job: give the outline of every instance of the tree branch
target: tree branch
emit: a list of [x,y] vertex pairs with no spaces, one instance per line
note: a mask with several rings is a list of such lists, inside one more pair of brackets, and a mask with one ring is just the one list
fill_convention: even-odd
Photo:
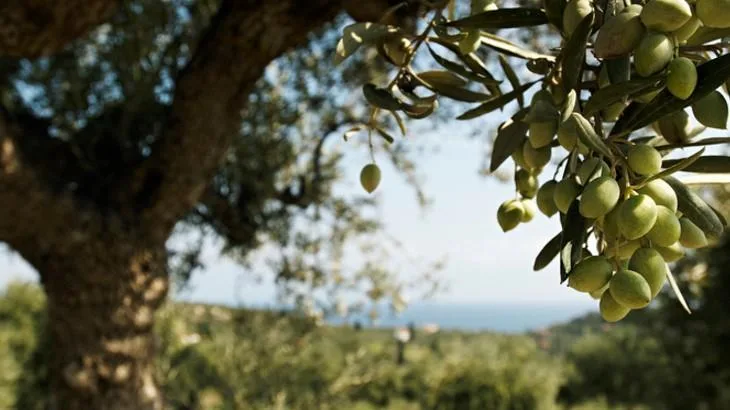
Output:
[[33,166],[24,161],[21,147],[17,142],[33,132],[43,132],[42,128],[25,118],[14,117],[0,107],[0,241],[6,242],[27,258],[31,255],[42,255],[52,249],[57,254],[71,253],[71,249],[90,235],[89,227],[99,228],[103,226],[101,215],[96,210],[77,201],[68,192],[53,192],[36,172]]
[[293,47],[305,41],[309,32],[335,17],[340,10],[341,2],[334,0],[293,0],[270,2],[223,0],[221,7],[187,67],[180,73],[170,116],[160,141],[153,149],[152,156],[134,177],[132,191],[141,215],[141,224],[155,230],[158,235],[167,236],[177,220],[184,216],[198,201],[219,165],[240,125],[241,119],[240,112],[248,95],[271,61]]
[[74,40],[86,34],[92,29],[110,18],[122,0],[5,0],[0,3],[0,56],[6,56],[32,58],[53,54],[61,50]]

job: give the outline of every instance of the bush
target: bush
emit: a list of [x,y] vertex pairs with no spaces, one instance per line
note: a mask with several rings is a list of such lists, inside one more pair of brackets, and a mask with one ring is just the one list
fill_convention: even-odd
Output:
[[[547,410],[555,408],[555,400],[563,378],[561,364],[538,349],[536,343],[526,336],[447,333],[420,337],[407,346],[405,365],[395,363],[396,346],[390,330],[372,329],[361,332],[345,327],[316,327],[308,320],[274,312],[234,310],[202,305],[170,304],[159,313],[156,331],[159,343],[158,371],[171,409],[195,408],[204,409],[389,409],[396,410],[441,409]],[[0,362],[4,367],[0,389],[0,408],[43,409],[45,404],[46,385],[43,329],[44,305],[42,292],[34,285],[13,284],[0,300]]]

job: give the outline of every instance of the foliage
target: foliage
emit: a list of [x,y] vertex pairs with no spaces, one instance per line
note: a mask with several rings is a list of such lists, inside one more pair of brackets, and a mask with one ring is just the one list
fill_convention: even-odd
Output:
[[[514,159],[516,199],[508,199],[497,209],[497,221],[505,233],[533,219],[536,207],[549,217],[559,212],[561,231],[538,255],[534,266],[538,271],[558,256],[560,263],[560,281],[599,300],[602,318],[613,323],[624,318],[630,311],[647,307],[667,278],[685,310],[690,311],[666,265],[682,257],[684,248],[693,249],[718,240],[727,225],[714,209],[673,175],[678,172],[724,173],[730,170],[726,156],[704,156],[704,147],[683,158],[664,160],[674,149],[727,143],[725,138],[694,139],[702,130],[690,130],[685,109],[691,107],[695,118],[705,127],[727,129],[728,105],[721,90],[730,76],[730,58],[722,41],[726,27],[715,22],[700,30],[702,17],[684,1],[632,4],[623,0],[599,0],[543,1],[540,8],[533,4],[519,7],[490,0],[465,2],[431,1],[418,34],[375,21],[345,26],[334,58],[339,64],[365,46],[376,49],[382,58],[398,69],[389,81],[364,83],[361,94],[372,107],[368,119],[350,132],[367,130],[370,141],[377,134],[390,144],[394,141],[380,119],[394,117],[405,135],[401,114],[412,119],[424,119],[436,111],[442,98],[477,104],[456,118],[469,121],[516,103],[514,114],[497,128],[489,170],[496,171],[510,155]],[[499,30],[546,26],[562,38],[559,48],[542,50],[497,34]],[[553,155],[553,148],[562,149],[560,162],[552,178],[538,190],[538,178]],[[488,49],[499,54],[503,80],[499,80],[477,51]],[[415,56],[429,56],[440,69],[421,69]],[[532,74],[522,80],[516,72],[517,60]],[[541,85],[525,106],[525,95],[536,83]],[[634,252],[638,247],[654,248],[633,259]],[[586,264],[601,265],[606,274],[597,274]],[[509,93],[501,88],[509,81]],[[659,194],[656,185],[664,186]]]
[[[347,327],[320,327],[307,318],[289,313],[236,310],[204,305],[171,304],[163,309],[156,331],[161,351],[158,361],[158,372],[171,409],[195,408],[254,409],[339,409],[343,408],[380,409],[556,409],[555,399],[563,378],[562,365],[539,350],[529,337],[486,334],[419,334],[407,347],[405,364],[398,366],[395,360],[396,347],[389,329],[371,329],[360,331]],[[7,384],[0,398],[12,403],[14,397],[22,401],[24,409],[42,408],[46,395],[42,377],[36,378],[38,362],[28,361],[29,351],[3,351],[1,358],[25,380],[19,384],[14,380]],[[27,319],[1,322],[0,336],[15,335],[24,338],[24,346],[31,346],[38,337],[27,318],[32,312],[41,312],[42,302],[32,306],[15,302],[40,296],[38,289],[28,285],[12,285],[0,301],[5,306],[12,300],[14,315]],[[18,386],[35,383],[32,389],[12,391]]]
[[607,332],[588,333],[577,341],[568,352],[567,359],[577,369],[571,376],[561,392],[561,399],[568,403],[576,403],[575,398],[598,397],[603,396],[609,405],[629,405],[648,404],[652,408],[661,407],[666,401],[665,396],[667,388],[675,382],[676,375],[672,372],[670,356],[664,351],[660,341],[654,335],[634,327],[619,327]]
[[[29,397],[33,397],[35,388],[42,389],[45,378],[45,370],[44,351],[46,350],[44,334],[45,306],[45,298],[41,290],[36,285],[14,282],[9,284],[0,298],[0,366],[3,370],[0,374],[0,409],[22,408],[31,410],[44,408],[41,400],[25,401]],[[40,397],[46,396],[44,392]]]
[[[397,282],[392,272],[404,268],[389,265],[403,262],[391,249],[402,251],[402,245],[391,239],[375,216],[377,198],[343,192],[344,153],[335,144],[340,131],[364,112],[363,104],[349,96],[361,82],[380,79],[391,69],[365,55],[335,69],[327,56],[334,54],[338,30],[346,23],[344,14],[310,35],[309,42],[273,61],[248,95],[239,132],[201,199],[180,224],[170,250],[170,269],[178,288],[183,288],[191,274],[203,266],[200,256],[205,239],[218,239],[224,255],[248,268],[255,260],[258,275],[274,275],[284,304],[313,306],[312,314],[321,315],[333,310],[340,293],[356,294],[360,305],[391,299],[400,307],[403,293],[419,286],[418,292],[429,293],[428,286]],[[216,0],[177,0],[164,2],[139,0],[124,2],[115,17],[59,54],[33,60],[0,60],[0,101],[10,114],[35,119],[39,128],[48,128],[48,133],[31,133],[22,140],[24,153],[57,191],[69,191],[104,208],[113,208],[117,189],[151,153],[160,139],[174,99],[177,76],[190,60],[196,46],[221,4]],[[419,185],[412,153],[417,147],[398,144],[383,151],[416,192],[420,204],[427,200]],[[405,261],[423,283],[434,284],[432,272],[439,269],[439,260],[421,262]],[[373,287],[382,289],[382,298],[373,301],[362,295]],[[344,259],[361,259],[359,267],[342,267]]]

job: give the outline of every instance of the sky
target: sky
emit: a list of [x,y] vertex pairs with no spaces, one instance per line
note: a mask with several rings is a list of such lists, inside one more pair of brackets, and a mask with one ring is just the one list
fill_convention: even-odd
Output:
[[[559,275],[557,261],[538,273],[532,270],[533,259],[542,247],[560,228],[557,217],[548,218],[539,213],[529,224],[522,224],[512,231],[503,234],[496,222],[496,210],[501,202],[514,196],[512,184],[502,183],[495,178],[480,176],[477,172],[485,154],[483,140],[454,135],[443,139],[439,152],[418,156],[419,173],[425,180],[424,189],[433,202],[425,211],[419,208],[413,191],[382,156],[377,158],[383,170],[383,181],[375,193],[381,201],[381,214],[389,234],[403,242],[411,258],[425,260],[446,255],[447,263],[440,277],[448,286],[447,290],[435,296],[434,301],[440,303],[545,305],[576,306],[576,314],[597,309],[597,303],[589,297],[559,284]],[[214,246],[208,246],[204,255],[207,269],[192,278],[191,292],[176,297],[188,300],[232,304],[269,305],[274,303],[274,288],[270,282],[257,283],[236,263],[219,257]],[[0,253],[0,287],[13,278],[36,279],[36,273],[18,256],[9,251]],[[344,190],[360,189],[358,180],[359,168],[367,162],[367,153],[362,147],[345,145],[338,147],[348,153],[346,159]],[[540,178],[542,183],[553,174],[546,170]],[[347,144],[341,138],[338,143]],[[511,167],[509,160],[504,166]]]

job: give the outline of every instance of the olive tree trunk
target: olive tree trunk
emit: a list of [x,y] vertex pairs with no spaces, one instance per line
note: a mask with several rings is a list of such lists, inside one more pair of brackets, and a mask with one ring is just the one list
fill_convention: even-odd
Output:
[[165,248],[161,245],[142,247],[135,243],[106,241],[87,246],[90,251],[71,257],[56,257],[48,254],[40,263],[35,262],[41,275],[48,302],[49,370],[51,389],[51,410],[157,410],[162,409],[163,399],[155,374],[155,336],[153,332],[154,314],[166,297],[168,285],[166,270]]
[[[161,410],[164,401],[154,374],[155,345],[153,332],[154,314],[166,296],[168,285],[165,242],[176,224],[195,206],[223,159],[233,138],[240,130],[241,113],[248,96],[270,62],[308,39],[308,34],[334,18],[343,8],[358,20],[376,21],[398,0],[285,0],[277,1],[223,0],[185,68],[175,79],[175,95],[161,133],[144,163],[132,165],[127,174],[107,189],[103,204],[74,195],[73,180],[66,181],[48,165],[56,163],[65,141],[49,136],[47,119],[33,117],[30,109],[18,116],[0,104],[0,240],[16,250],[38,270],[48,301],[52,410]],[[33,58],[59,53],[73,41],[108,19],[123,1],[118,0],[20,1],[0,2],[0,57]]]

